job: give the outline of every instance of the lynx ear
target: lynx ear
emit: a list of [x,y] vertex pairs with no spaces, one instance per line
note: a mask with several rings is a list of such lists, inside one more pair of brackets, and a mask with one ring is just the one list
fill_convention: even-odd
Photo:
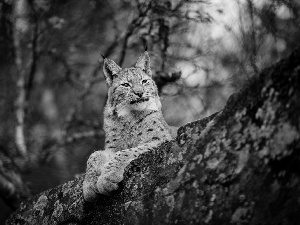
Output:
[[106,79],[107,84],[110,86],[111,86],[113,80],[117,75],[117,73],[121,71],[121,68],[112,60],[105,58],[104,57],[104,62],[103,69]]
[[145,73],[151,77],[152,75],[150,59],[149,55],[147,51],[145,51],[138,59],[135,65],[135,67],[142,69]]

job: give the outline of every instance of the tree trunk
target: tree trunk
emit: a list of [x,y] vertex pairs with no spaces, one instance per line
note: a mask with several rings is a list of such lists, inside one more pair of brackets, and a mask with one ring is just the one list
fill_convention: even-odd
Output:
[[50,190],[46,191],[23,203],[19,209],[12,214],[6,224],[156,224],[300,224],[300,171],[297,166],[300,162],[300,144],[299,140],[300,116],[300,49],[296,49],[290,57],[261,72],[249,81],[247,85],[239,92],[230,97],[224,109],[220,112],[202,120],[190,123],[180,128],[176,140],[162,144],[159,148],[142,155],[129,165],[125,173],[125,178],[119,189],[109,197],[99,196],[99,200],[94,203],[84,202],[82,195],[82,177],[69,182]]

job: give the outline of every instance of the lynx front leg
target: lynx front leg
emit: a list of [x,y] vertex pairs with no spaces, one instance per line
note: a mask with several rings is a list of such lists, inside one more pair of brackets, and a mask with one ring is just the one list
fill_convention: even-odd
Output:
[[120,151],[116,153],[112,160],[111,160],[104,165],[102,172],[98,179],[97,184],[98,192],[101,194],[105,195],[109,195],[111,191],[117,190],[118,188],[118,183],[122,181],[123,179],[124,170],[129,163],[134,159],[138,157],[141,154],[150,150],[158,145],[157,143],[154,143],[150,144],[144,144],[144,145],[133,148]]
[[112,159],[112,158],[114,154],[110,151],[95,151],[89,158],[87,162],[87,165],[85,178],[83,184],[83,195],[85,200],[90,202],[96,200],[98,192],[97,186],[96,186],[98,178],[102,172],[102,169],[106,162],[107,162]]

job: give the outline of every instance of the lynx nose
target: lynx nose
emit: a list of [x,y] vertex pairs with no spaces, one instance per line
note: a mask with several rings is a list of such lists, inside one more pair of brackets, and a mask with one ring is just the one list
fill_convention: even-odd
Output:
[[138,96],[140,99],[143,95],[143,88],[141,87],[137,87],[133,88],[133,90],[134,94]]

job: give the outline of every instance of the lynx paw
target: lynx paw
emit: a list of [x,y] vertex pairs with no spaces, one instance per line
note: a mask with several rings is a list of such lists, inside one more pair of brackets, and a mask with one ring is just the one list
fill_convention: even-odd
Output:
[[109,193],[118,189],[118,183],[122,181],[123,179],[123,174],[124,170],[120,170],[122,171],[109,172],[99,176],[97,183],[97,188],[99,193],[104,195],[108,195],[111,194]]
[[97,195],[95,188],[95,185],[88,183],[90,182],[84,181],[83,184],[83,196],[86,201],[90,202],[94,202],[97,198],[98,193]]

